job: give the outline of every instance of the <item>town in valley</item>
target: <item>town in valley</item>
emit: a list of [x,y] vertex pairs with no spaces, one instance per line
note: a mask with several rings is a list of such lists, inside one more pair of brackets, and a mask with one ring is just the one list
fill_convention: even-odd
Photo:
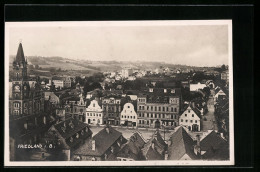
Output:
[[230,160],[229,93],[229,65],[223,65],[211,67],[202,67],[173,64],[164,62],[120,61],[102,61],[80,60],[58,57],[27,56],[23,49],[24,44],[20,42],[17,46],[17,55],[10,56],[9,73],[9,125],[10,161],[118,161],[187,160]]

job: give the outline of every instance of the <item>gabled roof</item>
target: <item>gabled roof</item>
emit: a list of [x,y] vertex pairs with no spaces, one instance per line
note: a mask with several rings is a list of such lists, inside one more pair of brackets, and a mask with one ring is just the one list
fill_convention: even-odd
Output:
[[18,49],[16,57],[16,60],[15,61],[20,63],[21,62],[25,62],[25,59],[22,45],[20,42]]
[[202,139],[200,143],[201,149],[201,151],[206,151],[212,148],[216,150],[219,149],[221,144],[227,144],[227,141],[222,138],[214,131],[211,132],[211,133],[206,136],[203,140]]
[[141,148],[144,146],[145,142],[141,135],[137,132],[133,134],[127,142],[123,145],[122,146],[117,155],[117,157],[132,158],[130,159],[139,160],[143,160],[144,158],[142,157]]
[[201,118],[201,114],[200,110],[196,107],[194,107],[190,104],[186,104],[188,105],[185,105],[183,111],[182,110],[181,115],[184,114],[182,113],[186,111],[189,106],[199,118]]
[[168,159],[171,160],[177,160],[181,159],[186,153],[191,159],[197,159],[197,158],[194,152],[194,142],[193,140],[183,127],[179,127],[176,132],[174,132],[170,138],[171,143],[168,148]]
[[218,149],[215,149],[212,147],[204,154],[202,156],[203,159],[210,160],[228,160],[229,158],[229,145],[225,143],[222,143],[220,144]]
[[[122,133],[114,129],[110,126],[107,126],[106,126],[93,137],[92,140],[95,140],[95,150],[92,150],[91,145],[91,143],[87,143],[82,146],[73,153],[75,154],[82,155],[101,156],[105,154],[105,153],[118,139],[121,140],[120,138],[122,135]],[[122,144],[126,142],[125,138],[122,138],[122,142],[119,143]],[[109,133],[107,133],[106,128],[108,127],[109,131]]]
[[[153,135],[151,139],[145,144],[143,150],[142,148],[142,152],[144,156],[147,160],[160,160],[164,159],[164,151],[166,150],[167,146],[159,132],[159,130],[156,130],[156,131]],[[154,149],[152,145],[153,145],[154,143]]]
[[[77,132],[78,132],[87,127],[89,128],[88,126],[87,124],[80,121],[76,119],[70,118],[66,119],[66,120],[54,125],[54,127],[60,134],[64,139],[70,138],[72,136]],[[63,128],[65,128],[65,132],[63,132]],[[92,131],[89,129],[89,133],[90,131],[92,135]],[[70,126],[73,125],[73,127]]]

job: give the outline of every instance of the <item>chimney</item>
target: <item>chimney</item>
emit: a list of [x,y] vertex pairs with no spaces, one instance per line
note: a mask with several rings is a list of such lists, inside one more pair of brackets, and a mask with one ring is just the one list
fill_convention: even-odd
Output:
[[165,151],[165,157],[164,155],[165,158],[163,159],[168,160],[168,153],[169,152]]
[[172,144],[171,139],[171,138],[167,141],[168,147]]
[[94,152],[95,150],[95,140],[92,140],[91,143],[91,147]]
[[152,146],[151,144],[153,150],[155,147],[154,143],[152,141]]
[[106,132],[109,134],[110,133],[108,125],[106,128]]
[[195,108],[195,102],[192,102],[191,105],[192,108]]
[[200,145],[200,135],[196,135],[197,143],[196,148],[197,146],[197,155],[200,155],[201,154]]
[[24,127],[27,131],[28,127],[28,121],[26,119],[26,122],[24,123]]

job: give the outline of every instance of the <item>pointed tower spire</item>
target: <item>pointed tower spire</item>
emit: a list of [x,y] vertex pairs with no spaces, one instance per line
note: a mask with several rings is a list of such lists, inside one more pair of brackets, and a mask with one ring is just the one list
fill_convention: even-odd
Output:
[[16,57],[16,62],[21,63],[21,62],[25,62],[25,59],[23,50],[22,43],[19,43],[19,45]]

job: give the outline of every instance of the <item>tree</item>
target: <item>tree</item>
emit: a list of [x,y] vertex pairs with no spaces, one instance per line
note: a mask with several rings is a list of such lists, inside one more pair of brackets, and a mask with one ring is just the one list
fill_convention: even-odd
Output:
[[226,70],[226,66],[224,64],[221,66],[221,70],[224,71]]

